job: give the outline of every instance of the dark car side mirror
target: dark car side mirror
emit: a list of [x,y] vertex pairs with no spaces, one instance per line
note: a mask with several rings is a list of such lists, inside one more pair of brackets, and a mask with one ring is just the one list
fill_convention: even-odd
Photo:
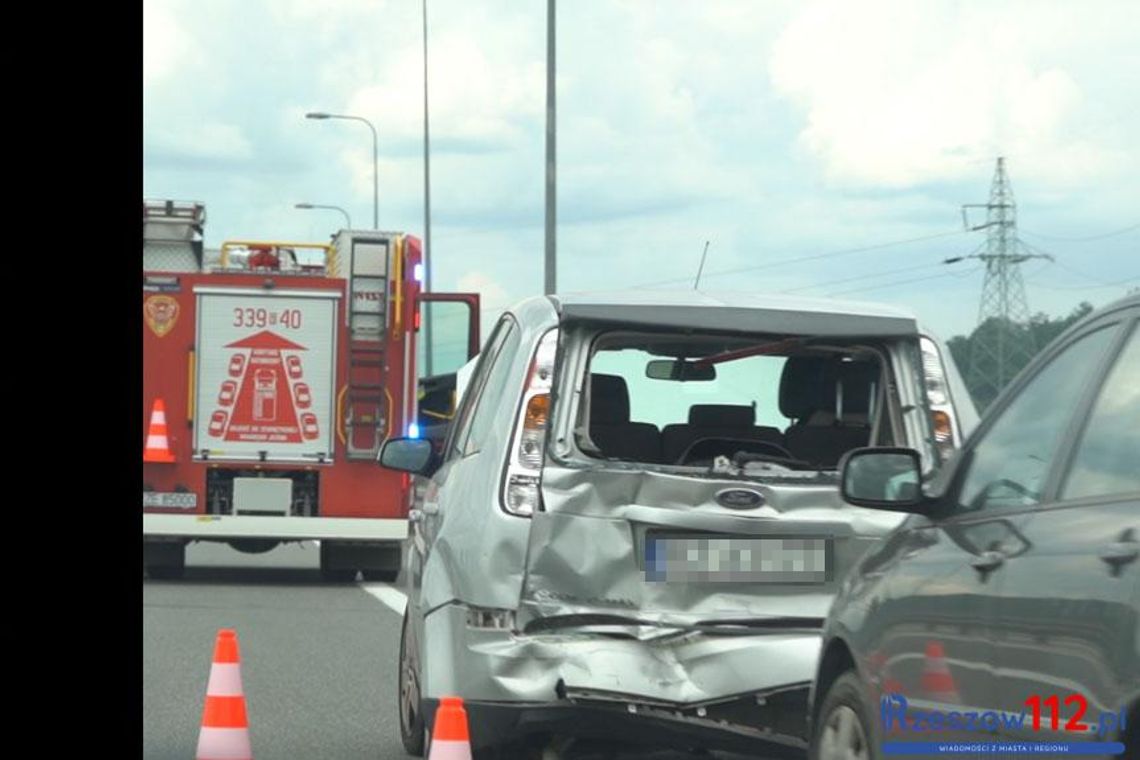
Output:
[[434,459],[434,450],[432,444],[429,440],[418,438],[398,438],[388,440],[381,450],[379,460],[380,465],[389,469],[416,474],[428,474]]
[[921,486],[921,459],[919,453],[912,448],[857,448],[845,454],[841,466],[841,495],[844,501],[853,505],[890,511],[921,512],[918,507],[926,502]]

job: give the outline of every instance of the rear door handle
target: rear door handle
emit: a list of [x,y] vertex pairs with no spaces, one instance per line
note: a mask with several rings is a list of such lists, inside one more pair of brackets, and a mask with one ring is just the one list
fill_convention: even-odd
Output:
[[1111,567],[1111,574],[1115,577],[1119,575],[1123,566],[1135,561],[1140,554],[1140,544],[1133,540],[1122,540],[1108,544],[1099,551],[1099,558]]
[[973,567],[984,575],[1002,565],[1005,561],[1005,555],[997,551],[985,551],[969,560],[972,567]]

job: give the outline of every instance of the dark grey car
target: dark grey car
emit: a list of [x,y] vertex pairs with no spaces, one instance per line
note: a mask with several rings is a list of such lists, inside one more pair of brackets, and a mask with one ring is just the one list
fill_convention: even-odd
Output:
[[812,698],[812,758],[879,758],[884,741],[1034,742],[1123,741],[1132,757],[1140,756],[1140,562],[1140,296],[1131,296],[1085,319],[1051,344],[1018,376],[944,470],[920,490],[915,451],[860,449],[845,457],[842,486],[848,504],[913,513],[894,532],[862,558],[844,582],[830,612]]

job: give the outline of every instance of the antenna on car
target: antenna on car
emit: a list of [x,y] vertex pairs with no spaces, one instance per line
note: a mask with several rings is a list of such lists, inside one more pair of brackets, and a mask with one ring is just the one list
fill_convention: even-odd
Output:
[[700,263],[694,284],[693,289],[697,291],[705,262],[710,241],[706,240]]

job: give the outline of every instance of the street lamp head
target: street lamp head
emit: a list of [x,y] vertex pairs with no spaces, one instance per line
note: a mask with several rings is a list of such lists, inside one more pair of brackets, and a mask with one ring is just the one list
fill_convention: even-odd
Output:
[[297,203],[294,208],[301,209],[313,209],[313,205],[310,203]]
[[310,112],[305,115],[307,119],[326,119],[330,118],[330,114],[323,112]]

